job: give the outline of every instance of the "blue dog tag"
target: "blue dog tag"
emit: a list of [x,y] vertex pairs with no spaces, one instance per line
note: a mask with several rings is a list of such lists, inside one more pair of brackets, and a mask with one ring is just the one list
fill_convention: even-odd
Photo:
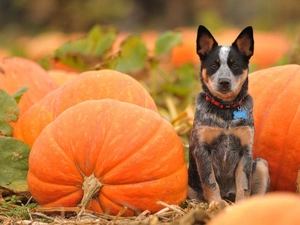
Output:
[[234,111],[233,114],[233,119],[236,119],[234,120],[239,119],[247,119],[247,111],[245,110],[241,110],[239,109],[238,111]]

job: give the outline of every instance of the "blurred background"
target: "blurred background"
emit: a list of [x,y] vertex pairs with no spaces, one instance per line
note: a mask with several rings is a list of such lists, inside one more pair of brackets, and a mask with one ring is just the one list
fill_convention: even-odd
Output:
[[[161,114],[173,124],[176,130],[188,144],[188,136],[192,125],[194,110],[194,98],[201,88],[198,78],[199,60],[195,50],[196,31],[199,24],[205,25],[209,29],[220,44],[231,44],[244,27],[251,25],[254,29],[255,48],[254,55],[250,61],[250,72],[274,66],[293,63],[300,64],[300,5],[299,0],[191,0],[19,0],[0,0],[0,57],[17,56],[25,57],[40,63],[60,86],[74,74],[66,76],[66,72],[71,70],[76,75],[87,69],[112,68],[131,75],[140,81],[147,89],[155,101]],[[101,36],[113,41],[103,48],[101,54],[96,48],[97,44],[101,43]],[[139,35],[142,40],[132,38],[122,45],[130,34]],[[158,41],[160,34],[169,31],[180,32],[181,36],[176,33],[167,33]],[[102,27],[113,27],[118,31],[116,35],[113,30],[107,31]],[[83,63],[84,69],[75,68],[79,61]],[[167,61],[165,57],[165,52],[169,52]],[[77,38],[87,37],[76,42]],[[45,56],[48,66],[40,62],[45,62]],[[62,71],[54,73],[53,69]],[[132,61],[136,63],[132,68]],[[74,41],[68,45],[63,44]],[[55,64],[49,65],[53,60]],[[60,51],[55,50],[61,47]]]
[[243,27],[247,25],[253,25],[256,29],[269,30],[276,30],[281,29],[293,33],[293,29],[299,26],[300,16],[300,5],[298,0],[276,0],[268,1],[254,0],[250,1],[246,0],[188,0],[119,0],[115,1],[107,0],[42,0],[0,0],[0,23],[2,34],[4,32],[36,34],[43,31],[84,32],[88,30],[95,24],[105,24],[114,25],[122,30],[139,31],[147,29],[163,30],[172,29],[183,26],[195,26],[199,24],[204,24],[212,29],[227,26],[234,26]]
[[[269,36],[269,41],[275,45],[279,39],[278,45],[285,45],[280,42],[288,42],[289,46],[296,40],[300,29],[300,7],[299,0],[276,0],[268,1],[254,0],[250,1],[246,0],[218,0],[214,1],[208,0],[119,0],[115,1],[109,0],[33,0],[0,0],[0,46],[9,48],[10,54],[17,55],[27,54],[26,50],[22,49],[27,44],[26,39],[30,39],[44,33],[52,34],[51,38],[44,39],[48,45],[49,50],[51,50],[63,42],[78,36],[80,34],[88,32],[94,25],[114,25],[119,31],[132,32],[142,32],[152,30],[160,32],[173,29],[184,28],[188,28],[196,34],[196,29],[199,24],[203,24],[213,32],[221,29],[225,30],[231,28],[241,29],[248,25],[252,25],[255,31],[277,32],[285,39],[281,41],[278,35],[272,40],[273,34]],[[69,34],[67,38],[62,35]],[[6,54],[3,50],[1,56]],[[41,44],[37,40],[36,44]],[[287,45],[284,49],[287,51]]]
[[[11,55],[24,56],[35,59],[39,59],[50,53],[63,43],[86,34],[94,25],[109,26],[114,26],[121,32],[129,32],[140,33],[152,31],[159,32],[176,29],[181,29],[185,30],[184,40],[191,42],[191,48],[194,55],[194,43],[197,26],[201,24],[205,25],[222,43],[231,44],[232,40],[241,29],[249,25],[253,26],[255,32],[256,48],[264,52],[272,48],[271,54],[275,54],[276,59],[258,68],[263,68],[273,64],[289,54],[292,63],[299,63],[299,59],[294,56],[294,49],[298,49],[300,26],[300,7],[299,0],[274,0],[270,1],[252,0],[218,0],[214,1],[208,0],[125,0],[71,0],[0,0],[0,56],[7,56]],[[259,57],[258,62],[264,57]]]

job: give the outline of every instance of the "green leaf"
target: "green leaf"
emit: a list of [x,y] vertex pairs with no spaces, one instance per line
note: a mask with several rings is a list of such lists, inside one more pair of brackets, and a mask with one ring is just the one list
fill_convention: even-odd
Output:
[[76,39],[78,40],[68,42],[63,45],[54,52],[54,55],[57,57],[61,57],[76,53],[77,54],[79,53],[83,55],[87,54],[87,39],[85,38],[79,38],[81,39]]
[[13,127],[9,124],[5,122],[1,121],[0,122],[0,136],[12,136],[13,134]]
[[105,58],[105,54],[110,50],[115,40],[117,33],[116,28],[109,28],[105,29],[99,26],[96,26],[90,30],[86,37],[81,38],[64,44],[54,52],[54,58],[73,68],[81,70],[86,70],[93,65],[92,64],[101,61],[101,59]]
[[155,46],[155,55],[167,54],[171,53],[171,50],[176,46],[180,45],[182,42],[182,33],[180,32],[168,31],[163,33],[157,38]]
[[69,42],[65,44],[60,48],[55,51],[54,54],[55,60],[61,61],[63,63],[73,68],[80,70],[87,70],[88,68],[85,64],[82,58],[86,53],[85,54],[87,47],[86,39],[80,39],[73,42]]
[[14,123],[17,119],[19,114],[19,109],[17,104],[14,98],[3,90],[0,89],[0,121],[3,122],[7,122],[14,121]]
[[[164,92],[172,94],[172,96],[177,96],[181,98],[185,98],[189,101],[190,101],[190,96],[196,96],[197,93],[200,89],[200,82],[196,82],[194,81],[198,79],[197,75],[197,71],[195,67],[192,64],[186,63],[174,71],[174,75],[175,80],[161,85],[161,87]],[[185,106],[188,102],[187,102],[183,104]],[[195,93],[193,92],[196,91]]]
[[101,56],[109,50],[110,50],[116,38],[116,36],[117,32],[115,28],[109,28],[106,30],[105,30],[99,26],[95,26],[89,33],[88,35],[88,39],[90,43],[90,50],[91,52],[87,54],[93,54],[97,56]]
[[26,180],[28,169],[28,161],[30,149],[28,145],[21,141],[11,137],[0,137],[0,186],[16,191],[24,191],[28,189],[27,180]]
[[116,66],[117,67],[113,68],[124,73],[135,72],[142,69],[146,66],[146,64],[148,56],[148,52],[146,46],[144,42],[141,37],[135,36],[130,36],[122,43],[120,47],[121,49],[120,56],[117,60]]
[[23,95],[29,88],[29,86],[24,86],[22,87],[16,92],[11,96],[15,99],[16,103],[19,103],[20,100]]
[[49,59],[50,61],[51,56],[48,56],[43,58],[38,61],[38,64],[47,71],[51,69],[51,65]]

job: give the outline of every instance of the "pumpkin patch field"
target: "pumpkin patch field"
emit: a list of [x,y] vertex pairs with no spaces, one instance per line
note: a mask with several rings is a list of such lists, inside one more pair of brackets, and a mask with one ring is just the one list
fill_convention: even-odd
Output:
[[[195,97],[201,89],[198,74],[199,62],[193,49],[196,29],[184,28],[164,32],[150,31],[139,34],[120,32],[114,27],[95,26],[86,34],[71,37],[50,52],[19,57],[13,56],[0,58],[0,223],[7,224],[193,224],[244,224],[243,219],[250,224],[259,224],[275,214],[274,221],[263,224],[295,224],[299,222],[295,209],[299,210],[300,174],[300,140],[298,136],[300,124],[300,96],[298,92],[300,85],[300,65],[291,61],[281,61],[281,55],[287,54],[292,44],[281,35],[273,36],[280,44],[268,58],[263,54],[269,46],[265,44],[269,36],[257,33],[258,53],[250,67],[249,82],[249,91],[254,100],[255,137],[253,147],[253,158],[265,158],[269,165],[271,193],[264,196],[251,197],[238,204],[224,201],[206,204],[187,199],[188,185],[188,148],[195,108]],[[219,31],[227,45],[227,38],[236,32],[234,28],[227,32]],[[250,211],[258,217],[252,218]],[[28,46],[24,49],[36,50]]]

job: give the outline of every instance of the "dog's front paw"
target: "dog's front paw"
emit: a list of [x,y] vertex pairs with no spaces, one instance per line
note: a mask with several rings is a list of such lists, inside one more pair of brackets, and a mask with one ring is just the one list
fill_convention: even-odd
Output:
[[236,195],[235,202],[237,202],[241,201],[250,196],[250,192],[248,190],[242,189],[241,190],[237,190]]
[[216,212],[221,210],[229,206],[229,203],[224,200],[219,200],[221,201],[212,201],[209,205],[208,209],[206,210],[209,212]]

